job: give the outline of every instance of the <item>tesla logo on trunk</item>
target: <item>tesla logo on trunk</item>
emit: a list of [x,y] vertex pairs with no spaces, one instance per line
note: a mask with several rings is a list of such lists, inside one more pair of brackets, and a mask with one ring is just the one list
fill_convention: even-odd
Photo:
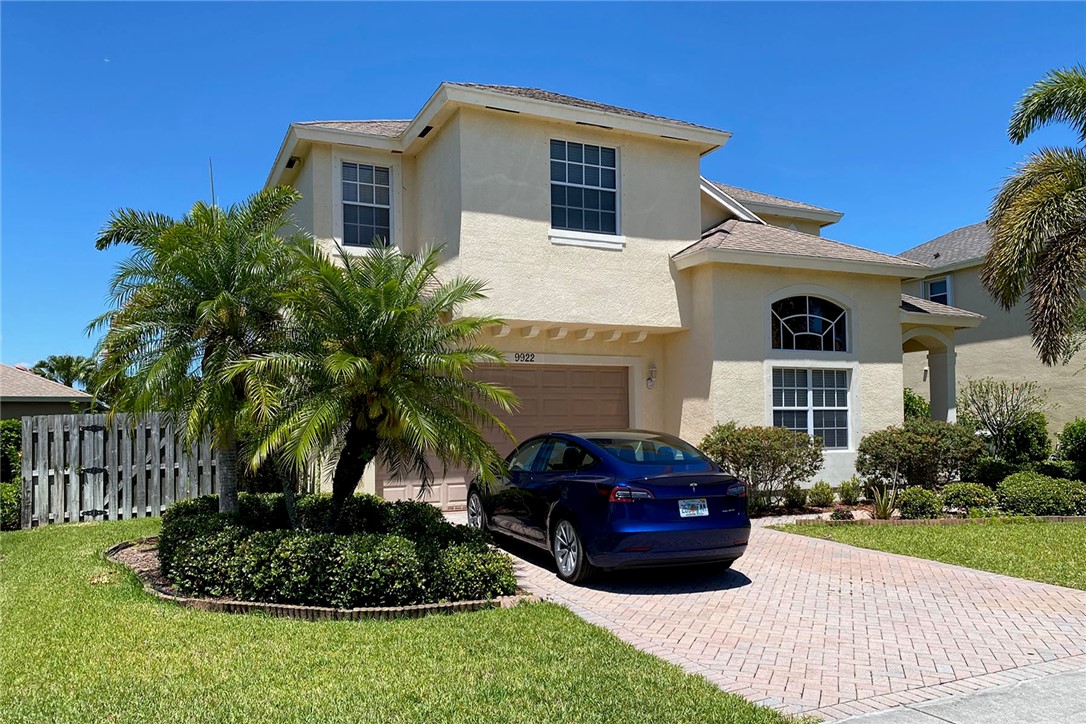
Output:
[[692,490],[696,490],[697,484],[696,482],[692,482],[691,484],[690,482],[690,488],[691,486]]

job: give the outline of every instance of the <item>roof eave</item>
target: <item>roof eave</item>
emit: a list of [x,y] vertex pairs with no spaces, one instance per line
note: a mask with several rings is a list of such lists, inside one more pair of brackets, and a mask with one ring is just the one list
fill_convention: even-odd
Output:
[[752,265],[796,269],[839,272],[878,276],[886,276],[902,279],[915,275],[915,267],[894,263],[836,259],[803,255],[713,248],[708,248],[685,254],[673,258],[676,268],[682,270],[704,264],[714,263]]
[[765,225],[765,222],[752,211],[743,204],[730,195],[723,191],[703,176],[700,179],[700,188],[706,195],[742,220],[754,222]]
[[985,257],[983,256],[976,257],[940,266],[928,266],[929,270],[922,275],[911,278],[909,281],[925,279],[930,277],[949,273],[961,270],[980,266],[984,263]]
[[353,146],[392,152],[403,151],[402,135],[390,136],[292,123],[281,145],[265,183],[265,188],[275,185],[281,180],[286,170],[286,163],[300,145],[306,142]]
[[802,208],[788,205],[767,203],[763,202],[748,201],[743,204],[756,213],[762,213],[770,215],[810,220],[819,222],[823,226],[839,222],[844,217],[843,213],[830,210],[819,210]]
[[68,396],[4,395],[0,395],[0,404],[19,402],[17,403],[36,402],[65,403],[77,403],[90,402],[95,398],[91,395],[79,394],[78,395]]
[[947,315],[922,312],[914,312],[900,309],[900,317],[901,323],[916,324],[928,326],[945,326],[960,329],[975,328],[986,318],[980,315],[974,316]]

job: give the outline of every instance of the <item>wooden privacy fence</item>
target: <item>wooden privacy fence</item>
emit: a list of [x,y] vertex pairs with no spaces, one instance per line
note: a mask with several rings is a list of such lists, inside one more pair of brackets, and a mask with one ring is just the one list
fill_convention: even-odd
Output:
[[217,457],[207,436],[190,449],[162,414],[154,413],[132,421],[129,415],[117,414],[111,422],[104,414],[47,415],[22,418],[22,500],[21,523],[23,528],[54,523],[101,519],[113,520],[157,516],[174,501],[218,492]]

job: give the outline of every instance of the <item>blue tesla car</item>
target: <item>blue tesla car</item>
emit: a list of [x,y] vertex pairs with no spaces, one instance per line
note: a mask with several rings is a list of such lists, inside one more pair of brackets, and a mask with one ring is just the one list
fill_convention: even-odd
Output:
[[586,580],[597,570],[712,562],[729,566],[745,552],[750,530],[745,483],[727,474],[694,447],[676,437],[656,432],[626,430],[544,434],[528,439],[507,457],[507,474],[488,491],[475,480],[468,489],[467,512],[469,525],[516,538],[549,551],[554,557],[559,577],[574,584]]

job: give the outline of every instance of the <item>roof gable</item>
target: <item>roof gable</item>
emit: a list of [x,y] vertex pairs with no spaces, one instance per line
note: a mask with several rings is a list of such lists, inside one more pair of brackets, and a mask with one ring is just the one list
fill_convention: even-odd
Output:
[[57,400],[90,400],[94,398],[88,393],[63,385],[31,372],[7,365],[0,364],[0,400],[26,399]]

